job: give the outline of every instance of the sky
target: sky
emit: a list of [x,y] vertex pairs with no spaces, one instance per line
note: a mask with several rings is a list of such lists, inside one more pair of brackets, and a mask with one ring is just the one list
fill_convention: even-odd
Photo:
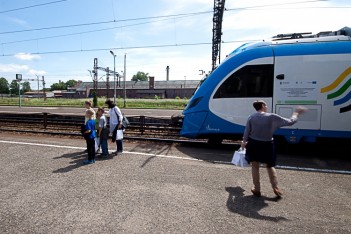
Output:
[[[111,49],[116,55],[116,71],[123,74],[124,68],[124,56],[126,56],[126,80],[130,80],[135,73],[141,71],[155,77],[155,80],[166,80],[166,67],[169,66],[169,80],[199,80],[203,78],[198,70],[211,71],[212,55],[213,0],[130,0],[126,1],[114,0],[0,0],[0,77],[5,77],[10,83],[17,74],[22,74],[23,79],[36,79],[44,75],[47,87],[60,81],[74,80],[93,81],[89,71],[93,69],[94,58],[98,58],[98,67],[114,69],[114,57],[109,53]],[[221,55],[222,59],[240,45],[249,41],[264,40],[280,33],[336,31],[346,26],[351,27],[351,0],[244,0],[226,0],[222,26],[222,38]],[[105,81],[105,72],[99,70],[98,75],[99,81]],[[37,82],[31,82],[32,89],[37,89]]]

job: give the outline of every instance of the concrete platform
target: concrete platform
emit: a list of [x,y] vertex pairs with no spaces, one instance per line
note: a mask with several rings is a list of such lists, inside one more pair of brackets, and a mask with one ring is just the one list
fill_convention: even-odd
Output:
[[[253,197],[250,192],[251,184],[251,174],[249,168],[238,168],[228,163],[233,152],[230,148],[221,150],[194,148],[178,145],[168,145],[151,143],[129,142],[125,144],[125,153],[106,160],[98,160],[95,164],[84,166],[82,162],[87,158],[83,152],[85,145],[84,140],[42,136],[10,135],[3,133],[0,137],[0,233],[172,233],[351,233],[351,174],[328,173],[278,169],[278,179],[284,195],[283,199],[276,200],[270,187],[266,171],[262,168],[261,179],[263,196],[259,198]],[[111,152],[114,147],[110,144]]]

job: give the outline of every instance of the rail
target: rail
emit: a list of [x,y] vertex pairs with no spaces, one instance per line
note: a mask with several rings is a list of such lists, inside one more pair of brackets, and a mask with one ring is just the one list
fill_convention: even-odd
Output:
[[[0,113],[0,120],[1,122],[0,131],[10,131],[27,132],[48,134],[80,136],[80,127],[84,122],[84,116],[72,115],[61,115],[45,113],[20,113],[22,114],[14,113]],[[130,124],[125,132],[125,137],[143,138],[165,138],[169,139],[182,140],[179,134],[181,127],[181,123],[177,121],[176,123],[172,118],[142,116],[127,116]]]

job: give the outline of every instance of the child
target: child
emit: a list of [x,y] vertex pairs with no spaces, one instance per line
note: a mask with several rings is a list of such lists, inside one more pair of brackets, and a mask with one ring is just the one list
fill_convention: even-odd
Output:
[[87,118],[88,116],[88,121],[86,122],[85,127],[84,137],[86,141],[87,145],[88,156],[88,160],[84,161],[84,164],[90,164],[95,163],[95,139],[96,135],[95,126],[94,114],[95,114],[93,111],[88,109],[86,112]]
[[101,144],[99,133],[99,125],[100,119],[103,113],[99,112],[100,107],[96,113],[95,126],[95,128],[97,133],[97,137],[95,139],[96,143],[95,141],[95,148],[97,154],[100,150]]
[[103,108],[98,108],[98,112],[97,112],[100,117],[99,121],[98,130],[98,136],[100,139],[100,143],[102,151],[102,157],[105,157],[109,156],[108,147],[108,143],[107,143],[109,131],[107,128],[107,123],[106,118],[104,114],[105,112]]
[[86,108],[85,115],[85,124],[89,119],[89,117],[87,115],[87,111],[90,110],[93,112],[93,119],[95,119],[95,112],[93,108],[91,108],[92,103],[90,103],[92,102],[88,100],[84,102],[84,107]]

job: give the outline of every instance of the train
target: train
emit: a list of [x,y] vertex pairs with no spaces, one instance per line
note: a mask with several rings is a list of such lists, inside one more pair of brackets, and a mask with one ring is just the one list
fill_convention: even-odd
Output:
[[203,80],[183,111],[183,122],[180,135],[189,138],[207,139],[213,143],[220,143],[224,139],[240,139],[244,131],[248,116],[255,112],[252,103],[256,100],[264,100],[268,106],[268,111],[289,118],[298,104],[308,108],[308,112],[300,116],[298,121],[295,125],[281,128],[275,132],[275,136],[284,139],[289,143],[308,142],[315,142],[320,138],[338,138],[351,139],[351,28],[345,27],[339,30],[322,32],[316,34],[308,33],[298,33],[280,34],[266,40],[256,42],[246,43],[231,52],[222,63]]

